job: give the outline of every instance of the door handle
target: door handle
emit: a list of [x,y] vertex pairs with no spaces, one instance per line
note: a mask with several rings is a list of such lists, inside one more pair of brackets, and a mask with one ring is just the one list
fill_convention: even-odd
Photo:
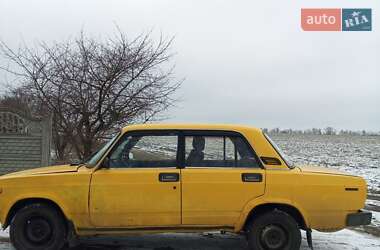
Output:
[[178,182],[180,177],[178,173],[160,173],[159,176],[159,181],[162,182]]
[[262,174],[260,173],[243,173],[242,176],[242,181],[245,182],[262,182],[263,178]]

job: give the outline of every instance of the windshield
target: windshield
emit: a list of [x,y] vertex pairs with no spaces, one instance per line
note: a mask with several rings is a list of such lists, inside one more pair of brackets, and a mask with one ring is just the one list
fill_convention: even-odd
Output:
[[280,148],[265,132],[264,135],[266,138],[277,152],[280,156],[290,168],[294,168],[294,164],[289,158]]
[[87,166],[90,167],[94,167],[97,163],[102,157],[104,154],[114,142],[118,138],[119,134],[116,135],[116,136],[111,139],[106,143],[96,152],[90,158],[86,163]]

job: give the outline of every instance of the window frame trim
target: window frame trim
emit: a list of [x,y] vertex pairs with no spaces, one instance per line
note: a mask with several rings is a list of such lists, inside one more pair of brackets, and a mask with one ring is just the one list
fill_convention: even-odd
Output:
[[[241,168],[223,167],[186,167],[185,160],[185,137],[188,136],[229,136],[237,136],[241,138],[251,151],[254,157],[257,162],[259,167],[258,169],[265,169],[264,165],[256,152],[250,143],[245,136],[241,133],[236,131],[226,130],[184,129],[151,129],[147,130],[141,129],[143,130],[136,130],[128,131],[123,134],[119,135],[118,139],[105,154],[102,158],[100,162],[100,169],[102,164],[102,163],[106,158],[110,156],[125,137],[133,135],[140,135],[145,136],[154,135],[163,136],[168,135],[174,133],[177,137],[176,167],[167,167],[167,169],[183,169],[188,168],[211,169],[239,169]],[[135,169],[149,169],[146,167],[141,167],[139,168],[132,168]],[[130,168],[108,168],[111,169],[132,169]],[[257,169],[251,167],[246,167],[244,169]]]

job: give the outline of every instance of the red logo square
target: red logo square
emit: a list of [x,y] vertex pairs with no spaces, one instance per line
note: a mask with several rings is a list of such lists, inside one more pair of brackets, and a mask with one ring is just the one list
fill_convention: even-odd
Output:
[[304,31],[342,31],[342,13],[341,9],[325,9],[301,9],[301,26]]

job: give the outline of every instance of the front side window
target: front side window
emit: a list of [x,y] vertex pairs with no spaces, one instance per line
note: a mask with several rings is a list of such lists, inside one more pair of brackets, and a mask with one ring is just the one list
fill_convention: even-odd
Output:
[[106,143],[97,151],[91,156],[89,158],[86,162],[86,165],[91,168],[92,167],[94,167],[106,152],[110,147],[116,140],[119,136],[119,134],[116,135],[116,136],[111,139]]
[[205,136],[198,135],[194,136],[185,136],[185,160],[186,166],[201,167],[259,167],[259,165],[252,150],[244,139],[238,136]]
[[109,159],[109,168],[141,168],[164,167],[177,167],[177,149],[178,135],[126,135],[110,154]]

